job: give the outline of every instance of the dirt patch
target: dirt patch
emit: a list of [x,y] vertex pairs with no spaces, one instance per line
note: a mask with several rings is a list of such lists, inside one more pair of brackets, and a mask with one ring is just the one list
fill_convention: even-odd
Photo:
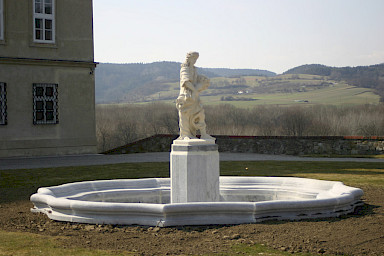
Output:
[[37,233],[55,237],[62,247],[74,247],[115,250],[124,250],[140,255],[214,254],[227,252],[232,245],[242,243],[250,246],[256,243],[261,244],[287,252],[307,252],[317,254],[384,255],[384,188],[372,187],[363,187],[365,194],[363,198],[366,204],[352,214],[338,218],[332,218],[302,221],[271,221],[257,224],[198,226],[194,226],[163,228],[135,226],[92,225],[60,222],[52,221],[42,214],[30,213],[31,203],[27,201],[3,204],[0,205],[0,230]]

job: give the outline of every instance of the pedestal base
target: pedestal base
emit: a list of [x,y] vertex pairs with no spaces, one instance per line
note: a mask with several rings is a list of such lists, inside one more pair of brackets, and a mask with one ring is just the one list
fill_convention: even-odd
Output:
[[216,145],[214,140],[191,139],[189,140],[175,140],[172,145],[170,160],[171,178],[171,203],[204,202],[216,202],[220,201],[219,182],[219,159],[218,146]]

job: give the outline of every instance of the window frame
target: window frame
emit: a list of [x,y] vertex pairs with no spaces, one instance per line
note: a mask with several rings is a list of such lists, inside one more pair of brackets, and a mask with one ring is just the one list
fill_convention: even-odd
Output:
[[[54,44],[55,42],[56,31],[55,20],[55,0],[36,0],[32,0],[33,10],[33,42],[38,43]],[[51,13],[45,13],[46,8],[45,8],[48,2],[49,1],[51,1]],[[36,12],[36,6],[38,6],[38,2],[41,3],[41,12]],[[51,31],[51,39],[46,40],[46,32],[49,32],[47,31]],[[37,32],[39,29],[41,34],[41,39],[36,39]],[[51,22],[51,28],[46,28],[47,23],[46,22],[50,20]],[[37,20],[41,20],[40,28],[37,27]]]
[[4,82],[0,82],[0,125],[7,125],[7,102],[6,83]]
[[4,26],[5,28],[4,23],[4,1],[2,0],[0,0],[0,40],[4,40]]
[[[59,124],[58,111],[58,84],[50,83],[33,83],[33,125],[46,124]],[[47,95],[47,88],[52,88],[52,95]],[[38,88],[42,88],[42,95],[38,95]],[[50,109],[47,106],[48,101],[52,105]],[[47,117],[51,113],[52,115],[52,119]],[[42,113],[42,120],[38,115]],[[42,103],[42,108],[37,105]]]

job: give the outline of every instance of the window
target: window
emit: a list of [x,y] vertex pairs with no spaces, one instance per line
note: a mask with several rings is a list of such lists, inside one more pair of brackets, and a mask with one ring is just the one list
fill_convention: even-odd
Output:
[[57,91],[58,85],[56,84],[33,84],[33,124],[57,124],[59,120],[58,119],[58,89]]
[[0,125],[6,125],[7,123],[7,112],[6,95],[6,83],[0,82]]
[[4,13],[3,8],[4,10],[3,5],[3,0],[0,0],[0,40],[3,40],[4,38],[4,18],[3,18],[4,16],[3,11]]
[[55,31],[54,6],[55,0],[33,0],[33,34],[35,42],[44,43],[55,43]]

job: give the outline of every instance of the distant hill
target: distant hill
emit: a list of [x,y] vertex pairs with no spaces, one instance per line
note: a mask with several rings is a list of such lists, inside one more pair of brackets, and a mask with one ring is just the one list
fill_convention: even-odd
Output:
[[175,81],[180,78],[175,70],[179,69],[180,64],[173,62],[157,62],[159,63],[143,64],[117,64],[101,63],[97,66],[95,74],[96,98],[96,102],[101,102],[106,103],[124,101],[124,97],[130,94],[130,91],[147,84],[149,84],[155,81]]
[[324,76],[330,76],[333,68],[324,65],[318,64],[305,64],[307,65],[302,65],[288,70],[282,74],[306,74]]
[[[384,100],[384,64],[368,66],[352,67],[343,67],[339,68],[316,64],[309,64],[296,67],[287,71],[282,75],[278,76],[274,73],[266,70],[248,69],[204,68],[199,68],[199,73],[208,76],[211,80],[211,88],[203,93],[207,95],[224,97],[233,96],[239,91],[247,91],[250,93],[288,93],[303,91],[315,88],[322,88],[330,83],[336,82],[344,82],[353,86],[372,89],[376,94],[380,95],[382,103]],[[179,72],[181,63],[175,62],[157,62],[146,64],[141,63],[123,64],[114,64],[102,63],[97,66],[96,71],[96,103],[102,103],[125,102],[141,102],[151,100],[164,100],[174,98],[178,91]],[[302,75],[298,81],[295,77],[300,74],[305,75],[318,76],[310,78],[312,81],[303,80]]]
[[[128,64],[120,64],[100,63],[96,69],[96,102],[101,103],[122,102],[135,100],[146,95],[163,91],[168,89],[167,83],[171,83],[179,81],[179,73],[181,63],[175,62],[156,62],[147,64],[138,63]],[[251,69],[236,69],[214,68],[199,68],[200,73],[210,78],[217,77],[229,77],[252,76],[275,76],[276,74],[270,71]]]
[[260,76],[271,77],[276,76],[276,73],[269,71],[265,70],[251,69],[238,69],[218,68],[201,68],[206,72],[210,72],[216,75],[213,77],[225,77],[232,78],[230,77],[250,76]]
[[384,64],[373,65],[369,66],[347,67],[332,67],[316,64],[311,64],[309,65],[304,65],[288,70],[283,74],[308,74],[313,75],[328,76],[331,80],[345,81],[349,84],[359,87],[366,88],[374,89],[377,94],[381,96],[381,102],[384,102]]

